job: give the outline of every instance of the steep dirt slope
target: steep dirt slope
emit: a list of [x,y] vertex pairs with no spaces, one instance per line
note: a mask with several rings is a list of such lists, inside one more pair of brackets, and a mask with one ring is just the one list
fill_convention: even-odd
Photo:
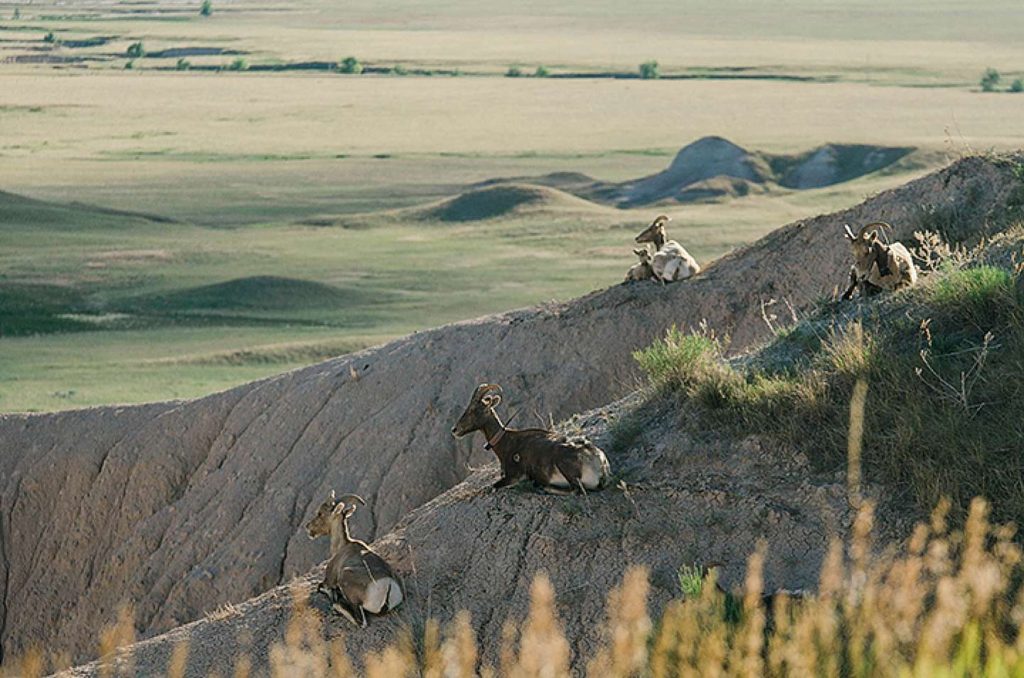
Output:
[[739,349],[765,336],[761,301],[786,298],[799,310],[843,281],[848,257],[840,225],[882,218],[899,225],[898,238],[914,228],[922,205],[956,211],[964,228],[978,228],[994,214],[1004,216],[1006,199],[1021,187],[1008,164],[969,158],[944,171],[883,194],[849,210],[793,224],[714,264],[693,281],[664,287],[645,283],[611,288],[571,302],[511,312],[422,333],[379,347],[194,401],[38,415],[0,417],[0,521],[3,649],[16,655],[32,641],[70,650],[79,659],[94,653],[96,631],[125,597],[136,603],[140,631],[151,635],[194,619],[223,602],[243,600],[307,570],[324,557],[326,545],[310,542],[298,527],[329,488],[360,492],[371,504],[354,527],[363,535],[382,535],[406,513],[459,482],[485,456],[467,441],[455,442],[447,432],[475,384],[484,379],[503,382],[511,411],[523,410],[516,423],[525,424],[536,414],[558,418],[615,400],[631,389],[636,375],[630,353],[674,324],[691,325],[705,319]]
[[[812,473],[805,457],[772,447],[755,438],[724,441],[711,432],[689,433],[671,413],[651,414],[652,427],[637,443],[610,460],[629,477],[629,492],[613,488],[581,498],[543,495],[523,486],[493,492],[488,486],[498,477],[494,464],[414,512],[375,545],[401,571],[409,596],[403,608],[359,631],[328,611],[322,596],[312,593],[311,604],[323,614],[325,640],[343,634],[355,661],[394,642],[403,627],[420,634],[428,616],[448,623],[459,609],[470,610],[486,663],[496,664],[505,620],[522,621],[529,606],[529,588],[535,573],[546,571],[556,589],[559,613],[572,644],[574,668],[581,673],[597,642],[607,594],[631,564],[644,564],[651,572],[653,611],[657,614],[678,592],[677,570],[683,564],[722,562],[722,582],[728,589],[742,584],[747,558],[760,538],[768,541],[765,575],[766,590],[813,588],[830,538],[845,535],[855,514],[847,504],[844,475],[823,476]],[[231,675],[237,653],[251,654],[257,674],[267,670],[269,646],[281,640],[291,612],[293,590],[283,586],[225,612],[133,647],[135,665],[145,676],[163,672],[175,645],[186,640],[190,649],[188,675]],[[606,449],[611,448],[605,420],[621,403],[573,422]],[[883,540],[904,531],[885,508],[877,520]],[[322,567],[291,584],[309,591],[322,577]],[[77,676],[98,675],[96,664],[75,670]]]

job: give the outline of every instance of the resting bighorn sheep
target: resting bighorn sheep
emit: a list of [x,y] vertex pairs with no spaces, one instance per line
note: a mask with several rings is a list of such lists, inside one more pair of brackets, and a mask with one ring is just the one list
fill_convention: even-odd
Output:
[[646,245],[641,249],[634,249],[633,251],[638,257],[640,261],[632,266],[628,271],[625,280],[626,282],[647,280],[653,278],[653,269],[651,265],[651,254],[649,249]]
[[848,287],[842,296],[843,301],[851,298],[856,287],[862,297],[872,295],[884,290],[893,290],[906,286],[914,286],[917,281],[917,272],[911,255],[904,245],[898,242],[887,245],[880,241],[878,228],[892,228],[889,224],[882,222],[873,222],[862,227],[855,235],[848,224],[844,225],[845,235],[849,242],[854,258],[854,263],[850,270]]
[[670,218],[664,215],[659,215],[652,224],[635,238],[636,243],[653,243],[656,250],[652,258],[651,264],[655,280],[665,282],[684,280],[700,272],[700,267],[695,259],[677,242],[673,240],[667,240],[666,225]]
[[366,612],[382,614],[397,607],[404,598],[401,585],[389,565],[364,542],[353,538],[349,532],[348,520],[357,509],[357,504],[346,505],[345,500],[350,498],[365,506],[363,499],[356,495],[348,494],[337,500],[333,489],[330,498],[321,504],[316,514],[305,526],[310,539],[329,534],[331,557],[327,564],[324,581],[316,588],[330,599],[333,609],[361,628],[367,625]]
[[572,491],[598,490],[605,486],[610,476],[610,469],[607,459],[602,451],[585,438],[570,439],[563,435],[546,429],[509,429],[502,424],[494,409],[501,401],[499,385],[485,383],[477,387],[468,406],[452,429],[452,434],[459,438],[478,430],[485,434],[488,449],[492,450],[498,458],[501,466],[501,478],[493,485],[495,489],[510,485],[525,477],[532,479],[537,486],[553,494],[565,494]]

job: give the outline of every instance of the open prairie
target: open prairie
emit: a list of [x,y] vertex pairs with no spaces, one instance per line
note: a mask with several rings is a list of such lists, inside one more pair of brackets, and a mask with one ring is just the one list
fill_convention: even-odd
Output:
[[[1005,86],[1024,71],[1016,2],[983,2],[964,12],[958,3],[811,3],[689,2],[516,4],[380,2],[215,2],[211,17],[199,17],[197,2],[0,3],[0,318],[0,411],[41,410],[196,396],[434,325],[551,299],[563,299],[616,283],[632,263],[631,236],[662,210],[675,218],[672,234],[704,263],[787,222],[851,204],[969,152],[1020,147],[1024,138],[1023,95],[978,92],[977,80],[986,66],[1000,69]],[[720,135],[752,152],[798,155],[826,143],[911,147],[913,153],[879,171],[807,191],[778,187],[690,202],[627,207],[583,202],[564,191],[458,222],[432,218],[429,207],[489,179],[574,171],[604,182],[625,182],[664,170],[682,146],[707,135]],[[634,78],[639,62],[658,60],[661,80]],[[363,74],[340,74],[336,64],[349,55],[361,60]],[[141,56],[125,55],[138,42]]]

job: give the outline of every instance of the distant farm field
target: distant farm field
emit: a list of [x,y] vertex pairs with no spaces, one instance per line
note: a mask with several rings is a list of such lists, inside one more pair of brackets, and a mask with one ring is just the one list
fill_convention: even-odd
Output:
[[[90,2],[0,4],[0,411],[39,410],[197,396],[439,324],[582,293],[619,282],[632,261],[632,235],[661,211],[674,216],[672,234],[704,263],[787,222],[850,204],[967,153],[1024,146],[1024,94],[980,93],[976,81],[986,66],[1002,69],[1004,86],[1024,72],[1018,3],[985,1],[965,14],[955,2],[908,2],[893,10],[884,3],[739,2],[557,3],[431,3],[430,11],[410,2],[215,2],[211,18],[198,17],[196,3],[167,1],[142,5]],[[525,208],[447,223],[428,207],[494,178],[581,172],[599,182],[626,182],[662,171],[684,145],[704,136],[719,135],[751,151],[794,155],[830,143],[909,147],[914,153],[881,171],[813,190],[771,190],[622,209],[557,192]],[[640,61],[659,60],[660,81],[633,78]],[[340,74],[336,64],[347,55],[360,58],[365,74]],[[126,56],[137,42],[144,55]]]

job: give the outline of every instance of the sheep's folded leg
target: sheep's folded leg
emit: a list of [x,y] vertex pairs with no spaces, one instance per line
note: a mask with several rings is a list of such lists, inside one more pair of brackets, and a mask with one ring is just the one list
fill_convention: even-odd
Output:
[[539,484],[536,485],[545,493],[560,496],[565,496],[573,494],[573,489],[559,488],[554,486]]
[[[362,628],[366,626],[366,621],[365,614],[361,607],[353,605],[343,598],[341,598],[333,603],[332,609],[343,616],[355,625]],[[355,613],[357,610],[360,614],[361,623],[356,618]]]

